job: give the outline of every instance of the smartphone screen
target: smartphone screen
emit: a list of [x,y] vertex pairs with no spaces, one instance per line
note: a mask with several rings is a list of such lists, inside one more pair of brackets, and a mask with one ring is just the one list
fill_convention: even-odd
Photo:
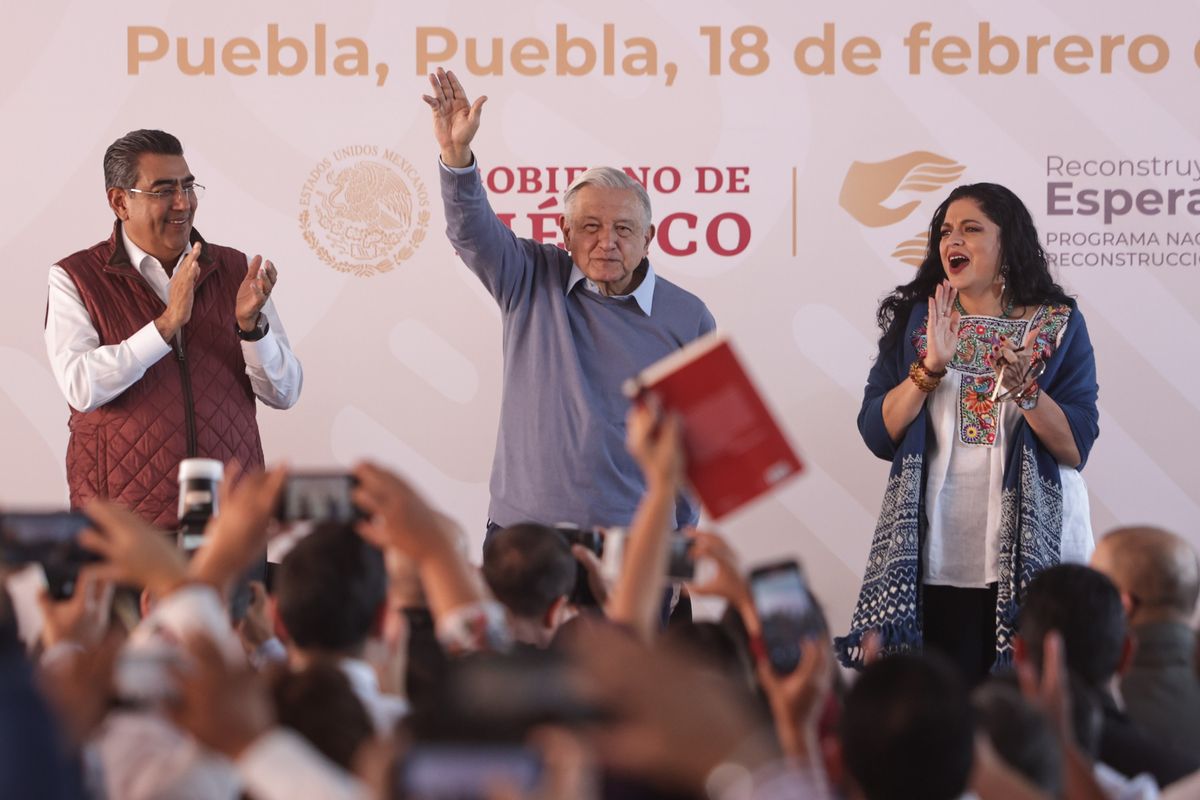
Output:
[[99,556],[81,547],[77,540],[80,532],[92,523],[83,513],[67,511],[47,512],[11,512],[0,515],[0,561],[10,565],[38,563],[43,567],[51,597],[63,599],[73,594],[75,581],[81,566],[101,560]]
[[[591,551],[600,557],[603,553],[603,537],[598,531],[562,526],[558,526],[554,529],[564,538],[568,545],[572,546],[577,544]],[[575,582],[568,598],[570,603],[578,608],[595,608],[600,606],[591,588],[587,571],[581,563],[577,563]]]
[[0,558],[11,564],[19,564],[37,562],[44,564],[80,564],[100,560],[97,556],[79,546],[77,540],[79,533],[91,524],[87,517],[80,512],[56,511],[52,512],[11,512],[0,515]]
[[769,661],[777,674],[788,674],[797,668],[800,657],[800,645],[803,640],[824,633],[824,627],[819,613],[808,590],[798,563],[793,560],[760,567],[752,571],[750,578],[751,593],[761,622],[763,640]]
[[541,760],[534,751],[520,746],[453,744],[422,744],[411,748],[399,768],[397,796],[411,800],[485,800],[493,796],[500,787],[526,797],[536,789],[542,772]]
[[277,519],[286,522],[306,520],[320,522],[350,523],[362,517],[352,501],[351,494],[355,484],[353,476],[345,473],[294,473],[288,477],[277,513]]
[[667,570],[668,577],[679,580],[690,581],[695,577],[695,561],[692,551],[694,539],[678,533],[670,535],[669,552]]

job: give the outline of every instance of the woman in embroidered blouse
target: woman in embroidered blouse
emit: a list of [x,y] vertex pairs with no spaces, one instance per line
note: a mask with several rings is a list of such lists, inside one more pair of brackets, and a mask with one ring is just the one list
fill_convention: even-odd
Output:
[[995,661],[1008,663],[1020,591],[1038,571],[1061,560],[1086,561],[1092,547],[1087,492],[1079,473],[1098,432],[1094,357],[1082,315],[1051,276],[1029,211],[1011,191],[993,183],[958,186],[933,214],[926,256],[914,279],[883,299],[877,315],[882,334],[859,417],[859,428],[870,450],[893,465],[850,634],[836,641],[844,664],[861,664],[863,635],[877,630],[885,653],[924,647],[943,651],[973,680],[982,677]]

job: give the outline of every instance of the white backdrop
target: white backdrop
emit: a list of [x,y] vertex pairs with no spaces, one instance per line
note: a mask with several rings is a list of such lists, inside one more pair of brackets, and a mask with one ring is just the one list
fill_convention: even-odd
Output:
[[1123,523],[1157,522],[1200,542],[1200,485],[1192,459],[1200,449],[1200,382],[1193,342],[1200,329],[1200,166],[1196,3],[862,3],[471,2],[127,2],[119,5],[48,0],[0,9],[8,36],[0,54],[0,108],[7,165],[0,241],[9,287],[0,297],[0,405],[7,447],[0,463],[0,501],[61,505],[67,410],[47,366],[41,335],[47,267],[57,259],[106,237],[112,221],[104,199],[100,157],[111,140],[136,127],[160,127],[181,136],[192,171],[208,188],[196,224],[209,240],[268,255],[281,269],[276,301],[306,373],[303,397],[291,412],[259,411],[268,458],[308,466],[348,464],[367,455],[404,469],[481,540],[498,409],[500,362],[498,310],[445,242],[423,74],[438,65],[457,69],[470,95],[490,95],[476,149],[496,206],[522,235],[557,236],[553,222],[568,168],[612,163],[648,177],[661,236],[651,252],[657,270],[702,297],[735,340],[809,468],[803,477],[722,525],[748,562],[791,553],[801,557],[839,628],[848,620],[888,469],[862,446],[854,424],[875,344],[874,310],[881,295],[913,273],[909,263],[933,209],[955,182],[1004,182],[1027,200],[1068,291],[1078,296],[1096,346],[1102,431],[1086,471],[1097,533]]

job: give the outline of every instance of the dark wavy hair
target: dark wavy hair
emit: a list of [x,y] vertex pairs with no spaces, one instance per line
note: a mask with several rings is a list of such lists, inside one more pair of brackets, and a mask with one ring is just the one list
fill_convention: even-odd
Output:
[[103,162],[106,189],[117,188],[133,188],[138,179],[138,164],[142,154],[183,156],[183,149],[179,140],[171,134],[159,130],[141,129],[130,132],[113,142],[106,150]]
[[989,220],[999,227],[1001,265],[1007,265],[1005,293],[1018,306],[1038,305],[1050,302],[1067,303],[1068,297],[1052,276],[1031,215],[1021,200],[1009,188],[993,183],[978,183],[957,186],[937,208],[930,223],[925,257],[912,281],[899,286],[882,301],[877,312],[877,321],[882,333],[880,347],[887,350],[900,337],[910,314],[915,305],[933,295],[937,286],[946,276],[941,261],[940,251],[941,229],[949,206],[958,199],[967,198],[975,200]]

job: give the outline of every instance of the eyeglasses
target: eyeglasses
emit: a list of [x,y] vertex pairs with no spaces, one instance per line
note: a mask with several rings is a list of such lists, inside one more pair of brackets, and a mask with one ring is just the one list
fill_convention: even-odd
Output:
[[[995,373],[995,383],[991,398],[993,402],[1003,402],[1007,400],[1019,401],[1025,399],[1030,392],[1033,383],[1044,373],[1046,366],[1045,362],[1041,360],[1031,360],[1023,373],[1018,373],[1013,365],[1002,362],[998,364]],[[1012,351],[1018,354],[1026,349],[1022,347]]]
[[125,191],[143,195],[152,201],[165,202],[173,202],[177,195],[182,195],[189,200],[199,200],[203,195],[206,187],[197,183],[188,183],[190,184],[175,185],[165,189],[153,191],[134,188],[126,188]]

